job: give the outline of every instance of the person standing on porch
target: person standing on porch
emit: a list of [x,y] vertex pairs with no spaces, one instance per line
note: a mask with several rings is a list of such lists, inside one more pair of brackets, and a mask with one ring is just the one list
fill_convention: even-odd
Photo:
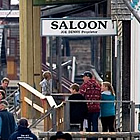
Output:
[[[83,75],[82,74],[83,78],[83,82],[84,81],[80,88],[80,93],[84,96],[86,100],[100,100],[101,98],[101,88],[99,84],[95,81],[96,80],[92,78],[92,73],[89,71],[85,71]],[[87,118],[88,122],[88,128],[85,130],[88,132],[98,132],[98,120],[100,113],[100,103],[98,102],[87,102],[88,112]],[[99,138],[92,138],[96,140]],[[91,139],[91,138],[87,138],[87,139]]]
[[[101,115],[102,130],[103,132],[107,132],[109,129],[109,132],[115,132],[115,126],[114,128],[115,120],[115,103],[113,102],[115,99],[115,93],[113,87],[110,82],[103,82],[101,88],[102,91],[101,96],[101,100],[104,101],[113,101],[111,102],[103,102],[100,104],[101,108],[101,112],[100,117]],[[103,140],[107,140],[107,138],[103,138]],[[115,140],[115,138],[111,138],[111,140]]]
[[51,95],[52,91],[52,75],[50,71],[44,71],[43,74],[43,78],[44,78],[40,83],[40,84],[42,88],[42,94],[46,96],[47,95]]
[[[87,113],[88,111],[86,102],[70,102],[70,127],[71,131],[83,131],[83,125],[84,119],[88,118],[87,117]],[[85,99],[79,92],[79,85],[75,83],[71,85],[70,88],[70,92],[71,90],[72,95],[69,96],[68,100],[85,100]]]

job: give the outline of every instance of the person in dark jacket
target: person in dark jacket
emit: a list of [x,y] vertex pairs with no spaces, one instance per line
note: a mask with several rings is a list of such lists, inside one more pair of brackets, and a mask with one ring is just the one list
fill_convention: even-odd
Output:
[[64,133],[61,131],[56,131],[58,132],[54,135],[50,137],[50,140],[72,140],[72,136],[68,133]]
[[28,127],[28,123],[27,119],[23,118],[21,119],[20,119],[18,123],[18,127],[16,131],[12,134],[11,135],[9,138],[9,140],[37,140],[39,139],[35,136],[37,135],[34,135]]
[[3,140],[8,140],[9,136],[15,131],[16,127],[15,119],[14,118],[13,114],[7,111],[8,106],[8,102],[5,100],[1,100],[0,103],[0,139]]
[[[71,131],[74,130],[72,131],[76,130],[74,131],[78,130],[77,131],[81,130],[82,132],[83,128],[83,122],[86,117],[87,117],[87,113],[88,111],[86,102],[70,102],[70,122],[71,126],[70,124]],[[70,90],[72,94],[68,99],[69,100],[85,100],[84,96],[82,96],[79,92],[79,85],[75,83],[70,86]],[[80,128],[79,125],[76,124],[80,124]]]
[[[95,79],[93,79],[92,74],[90,71],[85,71],[83,75],[82,74],[84,82],[83,83],[80,88],[80,93],[84,96],[86,100],[100,100],[101,98],[101,86],[97,83]],[[88,132],[98,132],[98,120],[100,113],[100,103],[98,102],[89,102],[87,103],[88,109],[88,118],[87,116],[88,124],[88,128],[85,130]],[[95,139],[97,140],[97,138],[93,138]]]

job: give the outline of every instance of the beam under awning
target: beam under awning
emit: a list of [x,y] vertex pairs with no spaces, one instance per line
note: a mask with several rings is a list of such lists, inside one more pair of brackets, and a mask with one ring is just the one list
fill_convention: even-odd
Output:
[[35,6],[48,5],[60,5],[73,4],[78,4],[81,3],[79,4],[84,3],[95,2],[99,2],[102,0],[33,0],[33,5]]
[[[41,8],[41,16],[42,18],[47,17],[56,17],[58,18],[66,16],[71,16],[69,15],[81,12],[88,10],[94,10],[94,9],[96,2],[97,1],[94,1],[90,3],[78,4],[62,5],[56,5],[48,6]],[[103,1],[99,2],[102,3],[102,2]]]
[[6,54],[5,45],[4,32],[4,28],[0,28],[0,64],[1,66],[6,65]]
[[61,17],[61,16],[65,16],[67,14],[64,14],[78,9],[82,7],[83,6],[77,5],[61,5],[63,6],[58,6],[54,7],[53,5],[53,7],[49,7],[47,6],[41,9],[41,17],[45,17],[44,16],[46,17],[53,16],[57,15]]

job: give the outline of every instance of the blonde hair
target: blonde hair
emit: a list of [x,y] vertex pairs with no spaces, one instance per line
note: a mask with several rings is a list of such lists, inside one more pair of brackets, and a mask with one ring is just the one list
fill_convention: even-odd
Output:
[[49,71],[44,71],[43,74],[43,78],[48,79],[48,74],[51,78],[52,76],[50,71]]
[[115,92],[113,87],[110,82],[103,82],[102,84],[106,87],[108,87],[108,90],[113,94],[111,95],[115,95]]

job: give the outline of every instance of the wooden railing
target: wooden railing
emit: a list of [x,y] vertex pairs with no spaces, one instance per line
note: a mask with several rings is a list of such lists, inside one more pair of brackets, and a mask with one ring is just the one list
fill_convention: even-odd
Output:
[[[126,122],[128,123],[128,128],[129,126],[128,130],[131,132],[134,132],[135,128],[135,103],[132,101],[125,101],[127,100],[123,101],[125,100],[121,101],[116,100],[114,101],[109,101],[105,100],[107,101],[103,100],[105,101],[97,100],[66,100],[65,103],[66,104],[65,107],[65,113],[66,115],[64,116],[66,124],[65,122],[65,131],[68,131],[70,128],[70,118],[69,113],[70,103],[72,102],[81,103],[79,102],[84,102],[88,103],[86,102],[93,103],[115,103],[116,105],[122,103],[120,104],[124,103],[122,104],[127,104],[129,107],[130,115],[129,113],[130,121]],[[118,124],[114,124],[117,126],[117,132],[118,130]],[[118,120],[118,117],[117,118]]]
[[53,109],[48,116],[47,114],[45,119],[44,117],[44,131],[57,130],[61,128],[62,131],[64,128],[64,104],[62,103],[59,105],[58,106],[52,96],[45,96],[41,93],[26,83],[24,82],[19,82],[20,89],[21,107],[21,117],[25,117],[29,119],[36,120],[39,118],[51,108],[53,107]]
[[[135,138],[139,139],[140,137],[140,132],[65,132],[63,133],[68,133],[72,135],[73,138],[94,138],[92,137],[101,138],[121,138],[129,140],[131,140]],[[42,132],[37,135],[39,135],[39,139],[41,140],[45,138],[47,140],[49,140],[51,136],[56,134],[56,132]]]
[[18,117],[19,107],[20,109],[19,105],[19,101],[16,101],[15,97],[16,99],[16,95],[19,91],[19,90],[18,86],[16,90],[15,90],[7,96],[6,96],[5,100],[7,100],[9,104],[9,111],[14,114],[14,116],[17,120]]

